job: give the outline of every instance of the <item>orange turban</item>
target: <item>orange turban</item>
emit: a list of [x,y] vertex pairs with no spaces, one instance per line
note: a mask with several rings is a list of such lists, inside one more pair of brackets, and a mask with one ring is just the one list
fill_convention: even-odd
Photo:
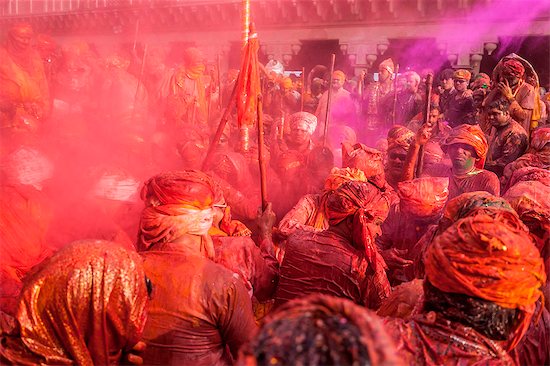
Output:
[[397,126],[392,127],[388,132],[387,140],[388,144],[388,151],[399,147],[404,149],[408,151],[409,148],[415,136],[414,132],[407,128],[403,126],[395,125]]
[[491,81],[490,76],[485,73],[478,73],[474,78],[472,85],[472,89],[482,88],[484,89],[488,89],[491,83]]
[[327,218],[331,226],[339,224],[347,218],[353,216],[353,244],[359,249],[365,250],[367,261],[377,269],[378,255],[377,250],[374,244],[374,238],[377,234],[370,231],[369,224],[374,224],[379,225],[386,219],[390,205],[388,196],[377,187],[369,182],[350,181],[342,184],[338,189],[328,196],[327,203]]
[[453,75],[453,79],[470,80],[471,78],[471,74],[468,70],[462,69],[458,69],[460,70],[455,71]]
[[436,238],[428,247],[424,257],[426,277],[432,285],[444,292],[462,294],[490,301],[504,308],[519,309],[521,313],[519,325],[510,339],[509,349],[513,348],[528,328],[535,307],[535,303],[542,295],[540,288],[545,282],[546,278],[543,261],[538,250],[528,236],[522,231],[510,227],[486,215],[478,215],[460,220]]
[[178,238],[187,233],[189,229],[180,221],[185,214],[184,210],[189,209],[197,211],[211,209],[214,203],[216,187],[211,178],[200,171],[188,170],[163,173],[148,180],[142,189],[141,196],[146,206],[141,215],[138,246],[140,250],[146,250],[156,243],[166,243]]
[[358,169],[350,168],[338,168],[334,167],[331,171],[325,182],[324,189],[326,191],[333,191],[337,189],[344,183],[350,181],[356,181],[367,182],[364,172]]
[[437,177],[425,177],[407,181],[399,182],[397,192],[400,198],[400,207],[403,212],[407,212],[419,217],[428,217],[441,214],[447,200],[449,193],[448,187],[450,179]]
[[452,130],[445,141],[444,146],[448,146],[454,144],[465,144],[473,147],[479,160],[475,164],[476,168],[483,169],[488,149],[488,142],[481,128],[477,125],[472,125],[464,124],[456,127]]
[[344,72],[340,70],[335,70],[333,74],[333,78],[338,79],[345,81],[346,77],[345,73]]

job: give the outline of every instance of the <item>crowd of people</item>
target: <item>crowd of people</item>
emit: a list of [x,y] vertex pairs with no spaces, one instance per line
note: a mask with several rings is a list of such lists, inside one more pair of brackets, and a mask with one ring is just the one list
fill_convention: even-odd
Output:
[[[263,111],[249,124],[240,124],[234,95],[239,70],[219,71],[219,65],[208,64],[197,47],[186,48],[175,61],[163,47],[122,46],[102,52],[93,44],[81,41],[61,45],[49,36],[35,34],[30,24],[17,24],[10,29],[0,50],[0,178],[0,363],[18,365],[109,365],[113,364],[190,365],[544,365],[550,363],[550,290],[550,129],[547,125],[550,102],[529,62],[515,53],[502,58],[490,75],[460,68],[397,73],[393,59],[380,62],[376,81],[319,65],[302,77],[294,77],[276,60],[260,66]],[[263,146],[256,133],[259,122],[264,129]],[[262,200],[261,180],[266,188],[268,201]]]

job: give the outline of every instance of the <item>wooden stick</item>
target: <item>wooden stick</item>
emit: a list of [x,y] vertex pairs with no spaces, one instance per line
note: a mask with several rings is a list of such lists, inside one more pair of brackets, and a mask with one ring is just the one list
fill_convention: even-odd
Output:
[[266,169],[264,157],[264,140],[263,119],[262,102],[262,98],[261,94],[257,96],[257,112],[258,134],[258,158],[260,173],[260,182],[261,192],[262,206],[262,210],[265,210],[268,202],[267,197],[267,186]]
[[217,67],[218,87],[218,99],[219,103],[218,109],[221,111],[223,108],[223,98],[221,78],[221,58],[219,54],[217,56]]
[[215,148],[219,142],[224,130],[236,97],[238,80],[235,83],[232,93],[221,119],[215,134],[211,142],[205,158],[202,165],[202,170],[206,169],[212,157]]
[[[424,109],[423,120],[422,126],[428,124],[431,104],[431,95],[433,80],[433,76],[431,73],[427,75],[425,83],[426,87],[426,97]],[[421,176],[423,170],[424,158],[424,145],[420,146],[418,156],[416,168],[416,174],[415,174],[417,178]]]
[[302,71],[301,78],[302,82],[301,95],[301,104],[300,111],[303,111],[304,107],[305,86],[305,80],[304,76],[305,72],[305,67],[302,67]]
[[132,109],[131,121],[133,122],[135,116],[135,112],[140,88],[142,86],[143,82],[144,71],[145,67],[145,63],[147,55],[148,48],[148,44],[146,44],[144,48],[144,51],[140,69],[140,72],[136,89],[136,92],[134,96],[133,108]]
[[396,117],[397,99],[398,92],[397,89],[397,85],[398,86],[397,82],[399,70],[399,64],[397,64],[395,68],[394,90],[394,94],[392,108],[392,124],[390,128],[394,125],[396,124]]
[[332,89],[332,83],[335,64],[335,54],[332,54],[331,59],[331,64],[329,82],[329,87],[327,93],[327,104],[325,116],[324,134],[323,139],[323,147],[326,147],[327,141],[328,129],[330,113],[330,109]]

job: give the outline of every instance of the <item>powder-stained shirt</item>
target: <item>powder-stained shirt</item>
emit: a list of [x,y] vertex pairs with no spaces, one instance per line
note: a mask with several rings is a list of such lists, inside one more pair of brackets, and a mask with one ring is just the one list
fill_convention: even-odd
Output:
[[289,237],[286,249],[286,253],[280,269],[280,275],[278,287],[275,294],[276,306],[287,301],[314,293],[318,293],[347,298],[359,304],[364,304],[369,307],[376,308],[387,295],[375,280],[373,271],[368,265],[364,252],[353,247],[350,240],[330,228],[324,232],[315,233],[299,230]]
[[226,351],[226,346],[234,356],[240,347],[254,335],[256,327],[253,315],[250,296],[240,278],[221,266],[202,256],[175,251],[148,251],[143,254],[146,274],[153,284],[152,298],[149,304],[148,317],[143,336],[147,346],[143,359],[145,365],[224,365],[231,364],[231,357]]

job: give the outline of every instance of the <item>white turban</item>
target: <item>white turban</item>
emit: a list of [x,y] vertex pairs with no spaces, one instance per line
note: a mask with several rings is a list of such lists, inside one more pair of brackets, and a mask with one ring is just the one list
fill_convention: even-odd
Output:
[[315,132],[317,125],[317,117],[309,112],[297,112],[290,116],[289,124],[291,129],[301,129],[307,131],[311,136]]

